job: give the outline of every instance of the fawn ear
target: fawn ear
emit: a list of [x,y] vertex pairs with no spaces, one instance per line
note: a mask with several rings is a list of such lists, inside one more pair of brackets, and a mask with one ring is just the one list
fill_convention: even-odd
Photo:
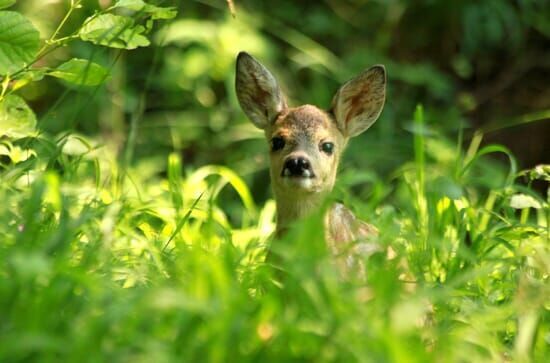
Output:
[[285,98],[279,87],[275,78],[264,66],[246,52],[240,52],[237,57],[236,68],[236,93],[241,107],[247,116],[258,128],[263,129],[271,123],[279,113],[287,107]]
[[332,109],[339,128],[347,137],[352,137],[361,133],[370,127],[378,118],[382,110],[385,100],[386,74],[384,66],[380,65],[376,65],[362,72],[361,74],[342,85],[334,97],[332,103]]

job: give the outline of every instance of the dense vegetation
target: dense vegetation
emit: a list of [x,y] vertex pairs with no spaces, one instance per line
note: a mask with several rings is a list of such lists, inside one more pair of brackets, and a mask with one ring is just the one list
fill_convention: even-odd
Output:
[[[510,150],[523,142],[510,139],[506,146],[485,142],[486,132],[522,124],[539,124],[549,113],[546,60],[550,11],[547,1],[301,1],[211,1],[183,2],[128,0],[0,1],[0,362],[116,361],[225,361],[459,362],[492,361],[543,362],[550,354],[550,212],[548,194],[550,166],[531,162],[548,162],[544,134],[535,139],[529,155],[519,148],[519,162]],[[272,241],[275,206],[269,194],[265,140],[239,110],[233,88],[235,54],[244,48],[274,69],[293,101],[327,106],[340,83],[370,64],[385,63],[389,77],[388,101],[380,120],[364,135],[350,142],[334,195],[380,230],[380,244],[388,248],[368,258],[366,278],[341,279],[324,247],[320,214],[297,224],[284,239]],[[264,262],[269,244],[281,258],[276,266]],[[515,53],[514,62],[501,61]],[[513,91],[525,84],[525,92]]]

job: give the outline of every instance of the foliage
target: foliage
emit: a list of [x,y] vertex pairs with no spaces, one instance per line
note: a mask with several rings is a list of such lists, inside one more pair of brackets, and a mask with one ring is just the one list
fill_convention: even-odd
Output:
[[[417,26],[420,32],[430,22],[449,21],[459,13],[465,26],[477,27],[464,40],[460,57],[450,61],[460,78],[476,71],[474,57],[484,55],[511,31],[510,48],[523,46],[521,37],[533,29],[547,35],[535,1],[519,1],[517,8],[504,2],[452,2],[449,10],[422,0],[416,8],[407,2],[368,2],[367,25],[383,30],[367,36],[374,46],[367,56],[358,48],[337,57],[316,38],[354,37],[334,15],[320,10],[302,18],[298,2],[284,1],[266,13],[263,1],[236,7],[235,19],[228,13],[202,4],[182,8],[184,16],[165,23],[176,15],[176,8],[142,0],[90,3],[73,0],[46,40],[38,44],[38,32],[21,3],[21,12],[0,10],[0,201],[0,312],[0,361],[365,361],[425,362],[430,361],[543,361],[550,353],[550,283],[550,200],[533,189],[533,183],[550,181],[548,164],[522,170],[504,145],[482,144],[483,132],[465,137],[463,107],[456,99],[454,78],[429,62],[413,64],[393,60],[387,35],[400,28],[391,16],[423,10],[426,22]],[[334,195],[380,229],[380,244],[386,248],[366,261],[366,282],[359,276],[345,280],[339,276],[323,244],[321,213],[297,224],[283,240],[273,240],[275,203],[267,198],[266,155],[260,135],[237,110],[231,72],[236,52],[244,47],[275,65],[291,59],[291,67],[277,67],[291,98],[327,105],[337,83],[373,60],[386,63],[391,82],[388,106],[370,134],[352,142]],[[354,2],[327,2],[352,24],[362,19],[345,7]],[[277,265],[264,262],[268,244],[281,257]],[[302,27],[279,23],[283,13]],[[488,156],[503,154],[508,162],[502,166]],[[412,109],[418,99],[423,99],[428,107]],[[489,16],[490,23],[468,22]],[[14,1],[0,1],[0,8],[11,6]],[[18,31],[26,42],[13,41]]]
[[[39,33],[29,20],[19,13],[11,11],[0,11],[0,73],[3,77],[2,91],[0,101],[12,92],[26,85],[31,81],[40,81],[44,75],[55,77],[77,85],[94,86],[101,84],[107,79],[108,71],[98,64],[84,59],[72,59],[53,69],[30,67],[43,57],[57,48],[64,46],[75,39],[79,39],[103,46],[115,48],[132,49],[149,45],[149,41],[143,33],[151,29],[154,20],[172,18],[177,14],[173,8],[164,8],[147,4],[141,1],[131,1],[121,0],[106,9],[96,12],[85,20],[80,28],[73,33],[64,37],[56,38],[59,33],[74,10],[81,8],[81,0],[71,0],[69,9],[65,17],[43,47],[39,49]],[[134,18],[127,16],[114,15],[109,13],[119,8],[126,8],[136,11],[135,17],[143,18],[147,21],[146,26],[136,24]],[[8,2],[5,6],[13,5]]]
[[[548,248],[548,203],[510,179],[486,196],[479,195],[469,174],[479,156],[490,150],[471,150],[471,154],[455,157],[450,164],[422,159],[428,144],[442,141],[416,134],[417,160],[402,170],[396,187],[403,195],[395,206],[383,203],[370,217],[381,229],[381,242],[393,248],[398,257],[374,256],[368,261],[367,284],[356,281],[341,282],[323,247],[319,216],[296,226],[286,241],[275,241],[285,275],[283,286],[274,283],[279,274],[263,262],[266,241],[273,228],[273,206],[270,202],[258,212],[243,181],[229,169],[206,167],[181,174],[181,161],[175,153],[169,156],[168,178],[160,178],[143,164],[122,171],[109,150],[81,137],[72,137],[62,146],[40,139],[28,152],[30,160],[13,160],[4,171],[1,196],[5,206],[0,216],[1,254],[2,261],[0,300],[4,313],[0,354],[6,361],[33,360],[47,361],[79,359],[100,360],[284,361],[298,359],[357,361],[479,361],[508,359],[541,361],[548,353],[548,275],[550,252]],[[229,185],[239,193],[246,216],[239,225],[230,224],[219,200],[219,193]],[[443,184],[437,173],[456,167],[458,179]],[[42,172],[36,167],[27,170],[28,161],[56,164]],[[531,196],[528,204],[513,202],[520,191]],[[530,176],[549,179],[549,171],[541,169]],[[361,202],[352,197],[350,203],[360,209]]]

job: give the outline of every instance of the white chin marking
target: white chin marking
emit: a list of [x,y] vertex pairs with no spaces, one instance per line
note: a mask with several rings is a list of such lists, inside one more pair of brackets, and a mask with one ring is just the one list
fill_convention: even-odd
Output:
[[309,190],[313,187],[313,183],[311,178],[297,177],[284,177],[283,180],[283,184],[288,187],[291,188],[297,188],[302,189]]

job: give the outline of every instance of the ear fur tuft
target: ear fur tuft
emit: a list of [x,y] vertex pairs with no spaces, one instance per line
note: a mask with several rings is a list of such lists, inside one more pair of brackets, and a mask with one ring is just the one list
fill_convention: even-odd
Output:
[[347,137],[353,137],[367,130],[378,118],[382,110],[385,100],[386,78],[386,72],[384,66],[380,65],[375,65],[342,85],[334,97],[332,103],[332,107],[338,126]]

